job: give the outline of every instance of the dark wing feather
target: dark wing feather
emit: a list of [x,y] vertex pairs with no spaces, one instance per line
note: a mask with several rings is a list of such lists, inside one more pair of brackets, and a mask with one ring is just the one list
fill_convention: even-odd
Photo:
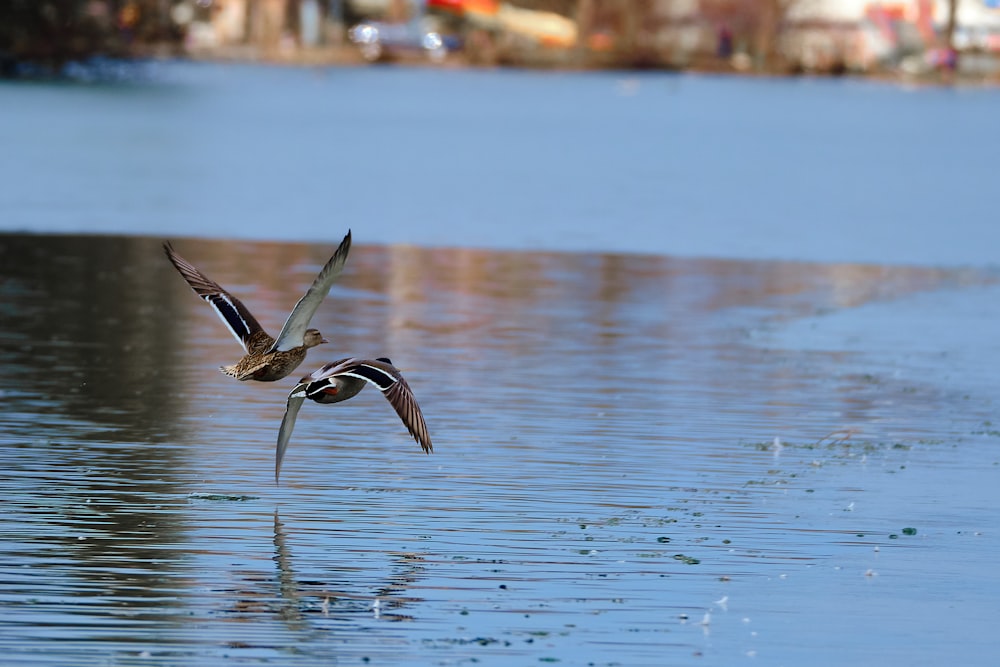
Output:
[[270,351],[286,351],[303,345],[305,333],[314,314],[329,292],[333,284],[342,272],[351,247],[351,234],[349,230],[338,248],[321,270],[305,294],[297,303],[287,318]]
[[408,384],[398,369],[388,363],[372,360],[359,360],[340,374],[361,378],[378,387],[399,416],[411,435],[427,454],[433,451],[431,439],[422,413]]
[[250,337],[255,333],[263,330],[260,324],[240,301],[202,273],[189,262],[175,252],[169,243],[164,243],[164,249],[167,257],[198,296],[208,302],[240,343],[247,351]]

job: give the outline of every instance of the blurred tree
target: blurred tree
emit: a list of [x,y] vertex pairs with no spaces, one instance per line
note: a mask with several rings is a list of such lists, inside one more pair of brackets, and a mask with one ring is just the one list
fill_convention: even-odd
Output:
[[944,38],[944,47],[946,50],[946,57],[942,65],[946,78],[951,78],[958,69],[959,61],[959,52],[956,48],[954,38],[957,25],[957,12],[959,0],[948,0],[948,8]]
[[777,67],[780,58],[779,41],[789,13],[799,0],[700,0],[700,14],[718,30],[727,30],[732,36],[735,43],[744,45],[754,58],[758,69],[768,70]]
[[662,14],[664,3],[653,0],[577,0],[575,16],[579,26],[580,41],[578,50],[581,54],[594,46],[594,42],[605,41],[613,54],[615,65],[638,68],[662,66],[666,61],[657,44],[657,35],[669,21]]
[[170,5],[162,0],[0,0],[0,76],[17,76],[24,72],[23,64],[32,64],[35,72],[58,73],[66,63],[85,60],[98,56],[125,58],[141,55],[152,44],[176,44],[182,37],[169,18]]
[[954,37],[957,21],[958,0],[948,0],[948,9],[945,34],[946,44],[949,48],[954,48]]

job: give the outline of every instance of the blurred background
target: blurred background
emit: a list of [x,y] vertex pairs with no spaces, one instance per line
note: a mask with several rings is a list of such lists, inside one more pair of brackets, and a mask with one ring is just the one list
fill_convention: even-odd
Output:
[[1000,11],[996,0],[652,0],[149,0],[71,0],[29,2],[13,0],[0,6],[0,62],[5,76],[23,76],[99,56],[189,55],[193,57],[316,63],[403,60],[449,65],[513,65],[535,67],[689,69],[711,71],[895,75],[924,78],[933,74],[994,78],[1000,71]]

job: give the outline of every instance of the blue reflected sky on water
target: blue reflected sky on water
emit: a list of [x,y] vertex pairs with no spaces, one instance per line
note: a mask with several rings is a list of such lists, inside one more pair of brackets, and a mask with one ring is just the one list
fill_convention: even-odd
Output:
[[[993,90],[897,89],[859,82],[763,81],[609,73],[445,72],[387,69],[301,70],[242,66],[171,65],[135,87],[0,85],[0,139],[11,149],[0,162],[0,225],[55,236],[0,235],[0,398],[0,489],[8,509],[0,526],[0,649],[20,664],[436,664],[596,664],[870,662],[873,655],[911,664],[989,664],[997,582],[995,383],[997,292],[986,178]],[[423,456],[380,396],[370,391],[341,406],[304,406],[278,488],[272,484],[274,440],[289,385],[238,384],[215,371],[240,349],[162,257],[161,237],[244,299],[272,334],[349,225],[357,240],[345,274],[314,321],[334,342],[311,353],[302,372],[345,354],[389,355],[405,372],[428,418],[437,452]],[[133,236],[62,237],[67,231],[122,232]]]
[[0,143],[7,148],[1,168],[0,221],[3,229],[131,233],[331,241],[343,226],[363,222],[370,242],[466,247],[647,252],[676,255],[936,264],[993,263],[998,242],[991,191],[992,153],[985,147],[1000,144],[995,121],[1000,92],[991,89],[911,88],[848,80],[750,79],[667,74],[452,71],[385,68],[304,69],[235,65],[173,64],[151,68],[148,79],[132,86],[0,84]]

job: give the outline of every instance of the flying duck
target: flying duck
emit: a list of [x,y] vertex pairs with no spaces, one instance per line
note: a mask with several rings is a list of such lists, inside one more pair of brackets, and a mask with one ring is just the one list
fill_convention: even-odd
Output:
[[309,348],[328,342],[316,328],[307,328],[313,315],[342,271],[351,246],[351,234],[349,230],[336,251],[323,267],[305,294],[294,307],[276,339],[266,332],[240,300],[233,296],[175,252],[169,242],[163,245],[168,258],[197,295],[209,303],[241,344],[246,354],[236,364],[220,367],[221,371],[239,380],[275,381],[286,377],[302,363]]
[[301,379],[288,396],[286,410],[279,431],[276,450],[275,479],[277,484],[284,455],[303,401],[308,398],[318,403],[326,404],[344,401],[356,395],[369,383],[377,387],[393,407],[410,433],[425,453],[431,453],[433,448],[424,418],[409,386],[399,371],[388,358],[369,359],[345,358],[327,364]]

